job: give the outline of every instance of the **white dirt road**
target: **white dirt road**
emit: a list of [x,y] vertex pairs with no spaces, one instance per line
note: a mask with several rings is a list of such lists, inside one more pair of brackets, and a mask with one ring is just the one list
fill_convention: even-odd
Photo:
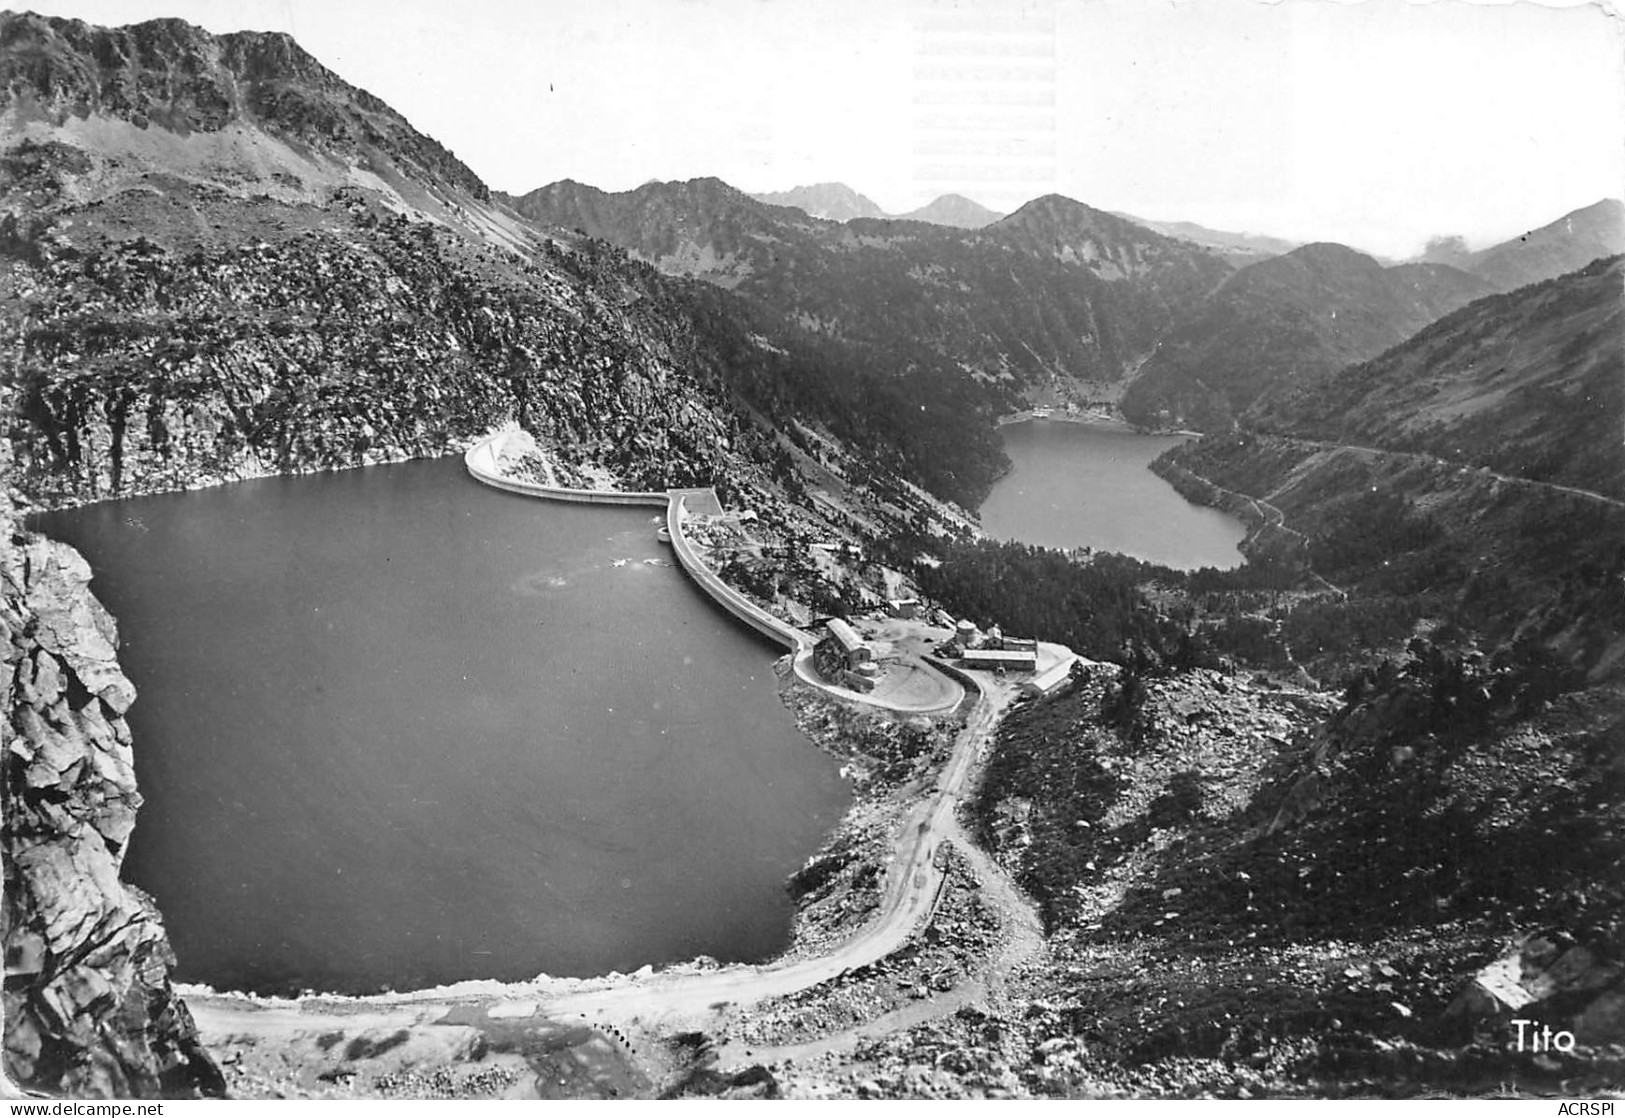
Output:
[[661,973],[609,982],[602,987],[513,999],[492,1008],[493,1014],[518,1014],[533,1010],[554,1017],[601,1017],[634,1022],[644,1030],[657,1023],[697,1025],[723,1005],[737,1007],[803,990],[886,956],[904,944],[930,909],[944,873],[932,863],[936,845],[959,833],[952,813],[963,785],[1004,709],[1015,695],[1014,688],[1003,685],[977,702],[931,795],[908,813],[894,838],[881,908],[877,918],[827,956],[780,964],[738,965],[700,973]]
[[[700,970],[684,967],[586,980],[548,979],[516,984],[476,982],[445,988],[363,998],[320,997],[294,1001],[216,994],[206,990],[182,989],[207,1045],[224,1059],[228,1048],[247,1042],[262,1062],[282,1061],[291,1082],[309,1080],[298,1068],[297,1046],[308,1046],[323,1030],[343,1028],[348,1034],[406,1029],[414,1039],[398,1055],[419,1054],[426,1066],[437,1058],[456,1060],[470,1050],[465,1028],[447,1028],[452,1009],[464,1018],[470,1009],[494,1020],[576,1023],[595,1027],[617,1040],[629,1058],[657,1078],[661,1059],[653,1040],[686,1029],[705,1029],[720,1018],[768,998],[792,994],[881,959],[903,946],[929,915],[945,873],[933,861],[938,844],[950,840],[972,859],[980,877],[1011,893],[1017,931],[994,965],[998,973],[1013,953],[1024,957],[1039,939],[1030,911],[1001,873],[964,836],[954,816],[956,805],[1001,716],[1018,693],[1013,685],[987,682],[933,787],[905,815],[894,832],[880,912],[834,951],[817,958]],[[977,982],[945,994],[937,1009],[947,1013],[983,988]]]

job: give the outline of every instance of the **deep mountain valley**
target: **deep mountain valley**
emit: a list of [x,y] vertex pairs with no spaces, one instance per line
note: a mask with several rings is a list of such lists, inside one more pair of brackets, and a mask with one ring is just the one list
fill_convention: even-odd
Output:
[[[118,28],[0,13],[0,305],[7,431],[3,561],[5,1071],[22,1088],[72,1097],[488,1097],[500,1093],[657,1096],[934,1097],[1580,1096],[1625,1086],[1625,352],[1622,205],[1608,201],[1478,253],[1437,243],[1424,261],[1389,266],[1342,244],[1241,243],[1193,226],[1158,229],[1052,194],[977,228],[863,214],[828,221],[703,178],[613,194],[566,180],[513,198],[493,191],[450,151],[278,33],[212,34],[174,19]],[[931,719],[888,714],[799,686],[786,668],[781,691],[808,736],[864,776],[857,807],[788,887],[801,912],[788,966],[811,965],[863,936],[896,888],[886,877],[943,773],[969,756],[970,789],[933,840],[941,888],[899,947],[768,996],[684,999],[680,985],[735,981],[706,963],[588,988],[487,991],[458,1000],[254,1003],[174,988],[160,913],[117,875],[140,801],[115,624],[92,598],[83,559],[27,530],[30,510],[461,451],[499,427],[525,432],[510,467],[529,482],[633,490],[712,486],[724,507],[753,513],[719,579],[790,625],[877,614],[890,599],[1070,648],[1085,658],[1048,697],[988,678],[989,701]],[[1114,554],[1069,554],[980,537],[974,510],[1005,466],[996,420],[1033,405],[1203,433],[1153,466],[1183,494],[1248,523],[1241,568],[1178,572]],[[1544,1055],[1510,1048],[1518,1013],[1572,1032],[1574,1052]],[[668,979],[670,1018],[636,1000]]]
[[531,219],[600,237],[673,274],[692,276],[722,287],[814,333],[850,346],[881,375],[910,374],[934,397],[976,388],[988,409],[1007,408],[1024,394],[1056,389],[1064,395],[1114,392],[1125,370],[1144,358],[1173,322],[1203,299],[1230,267],[1206,251],[1057,195],[1035,200],[1016,213],[978,230],[961,230],[915,222],[860,218],[843,223],[814,219],[799,210],[765,205],[715,179],[651,185],[618,196],[564,181],[517,198],[514,207]]

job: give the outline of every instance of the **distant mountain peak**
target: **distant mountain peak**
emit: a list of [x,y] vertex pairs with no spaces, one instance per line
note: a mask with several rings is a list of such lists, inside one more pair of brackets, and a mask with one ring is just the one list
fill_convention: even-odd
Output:
[[1086,204],[1062,194],[1052,192],[1029,200],[1008,216],[1005,220],[1030,219],[1038,216],[1071,213],[1101,213]]
[[1320,266],[1381,268],[1380,262],[1368,254],[1339,242],[1320,241],[1308,243],[1283,254],[1283,258],[1302,260]]
[[880,218],[886,215],[878,204],[845,184],[837,182],[826,182],[792,188],[784,192],[759,193],[748,195],[765,204],[798,208],[812,217],[842,222],[858,218]]
[[1079,247],[1084,242],[1140,243],[1165,246],[1174,244],[1177,239],[1064,195],[1052,193],[1033,199],[985,230],[987,234],[1028,239],[1050,238],[1057,246]]
[[1002,215],[960,194],[948,193],[917,209],[898,216],[902,219],[969,229],[979,229],[1002,219]]
[[915,210],[900,214],[889,214],[871,199],[843,183],[827,182],[797,187],[782,192],[749,194],[751,198],[764,204],[797,208],[814,218],[842,222],[863,219],[916,221],[964,229],[979,229],[1000,219],[1001,215],[962,195],[946,194]]

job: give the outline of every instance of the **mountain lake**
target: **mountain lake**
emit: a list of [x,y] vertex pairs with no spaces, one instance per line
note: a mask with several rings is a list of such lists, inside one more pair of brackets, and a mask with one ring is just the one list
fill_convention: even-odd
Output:
[[821,844],[851,800],[837,763],[800,734],[777,692],[776,648],[738,624],[690,582],[655,535],[660,510],[558,504],[501,493],[474,483],[458,458],[254,481],[171,495],[109,502],[36,517],[33,526],[80,549],[96,572],[92,589],[118,620],[123,666],[140,693],[130,713],[142,807],[124,875],[158,900],[179,958],[177,979],[263,993],[413,989],[465,979],[597,974],[712,955],[722,961],[761,961],[787,946],[793,913],[785,882]]
[[1119,552],[1177,569],[1235,568],[1244,558],[1236,548],[1246,535],[1245,525],[1228,514],[1191,503],[1146,467],[1164,451],[1184,441],[1186,436],[1141,434],[1113,427],[1038,418],[1002,426],[1004,449],[1014,465],[995,485],[980,509],[982,527],[990,537],[1061,549],[1084,547]]

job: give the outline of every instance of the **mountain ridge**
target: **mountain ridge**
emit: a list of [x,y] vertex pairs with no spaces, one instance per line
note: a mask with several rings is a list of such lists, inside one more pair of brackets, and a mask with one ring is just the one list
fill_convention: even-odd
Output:
[[1346,368],[1312,388],[1296,387],[1260,401],[1246,418],[1253,429],[1421,454],[1549,484],[1581,488],[1625,500],[1625,446],[1620,441],[1619,419],[1625,415],[1625,256],[1597,259],[1582,269],[1506,293],[1480,298],[1442,318],[1369,361]]
[[801,186],[778,192],[752,192],[749,196],[766,204],[798,208],[811,217],[844,223],[859,218],[912,221],[960,228],[975,229],[991,223],[1003,216],[960,194],[947,193],[916,209],[901,213],[888,213],[871,199],[843,183],[827,182]]
[[1218,252],[1238,267],[1266,257],[1283,254],[1301,246],[1302,242],[1251,232],[1232,232],[1214,229],[1191,221],[1168,221],[1152,220],[1121,211],[1112,211],[1115,215],[1173,237],[1188,240]]
[[1319,241],[1242,268],[1217,287],[1205,302],[1165,338],[1124,394],[1122,408],[1131,421],[1149,426],[1184,425],[1223,430],[1265,393],[1286,382],[1316,383],[1351,362],[1373,357],[1444,314],[1491,290],[1485,282],[1446,265],[1428,264],[1383,267],[1375,259],[1345,245]]
[[1609,197],[1570,212],[1538,228],[1475,251],[1467,251],[1457,238],[1436,238],[1420,258],[1450,264],[1478,276],[1499,290],[1508,291],[1575,271],[1597,259],[1625,252],[1625,201]]
[[693,180],[614,194],[553,184],[512,200],[515,210],[546,227],[583,229],[669,271],[721,285],[802,326],[863,348],[882,366],[935,369],[932,382],[943,389],[967,376],[993,394],[986,405],[1008,408],[1024,393],[1082,380],[1113,386],[1147,352],[1158,334],[1230,272],[1229,266],[1206,251],[1057,195],[1035,201],[990,226],[966,230],[893,219],[857,218],[841,224],[766,205],[715,180]]
[[178,19],[155,20],[119,28],[96,27],[79,20],[0,12],[0,86],[6,97],[0,109],[25,119],[40,113],[60,124],[68,118],[103,113],[145,128],[150,121],[174,131],[214,132],[244,119],[304,141],[365,152],[386,149],[408,174],[452,183],[484,202],[491,192],[480,177],[440,144],[416,129],[378,97],[347,83],[283,32],[239,31],[216,36]]

